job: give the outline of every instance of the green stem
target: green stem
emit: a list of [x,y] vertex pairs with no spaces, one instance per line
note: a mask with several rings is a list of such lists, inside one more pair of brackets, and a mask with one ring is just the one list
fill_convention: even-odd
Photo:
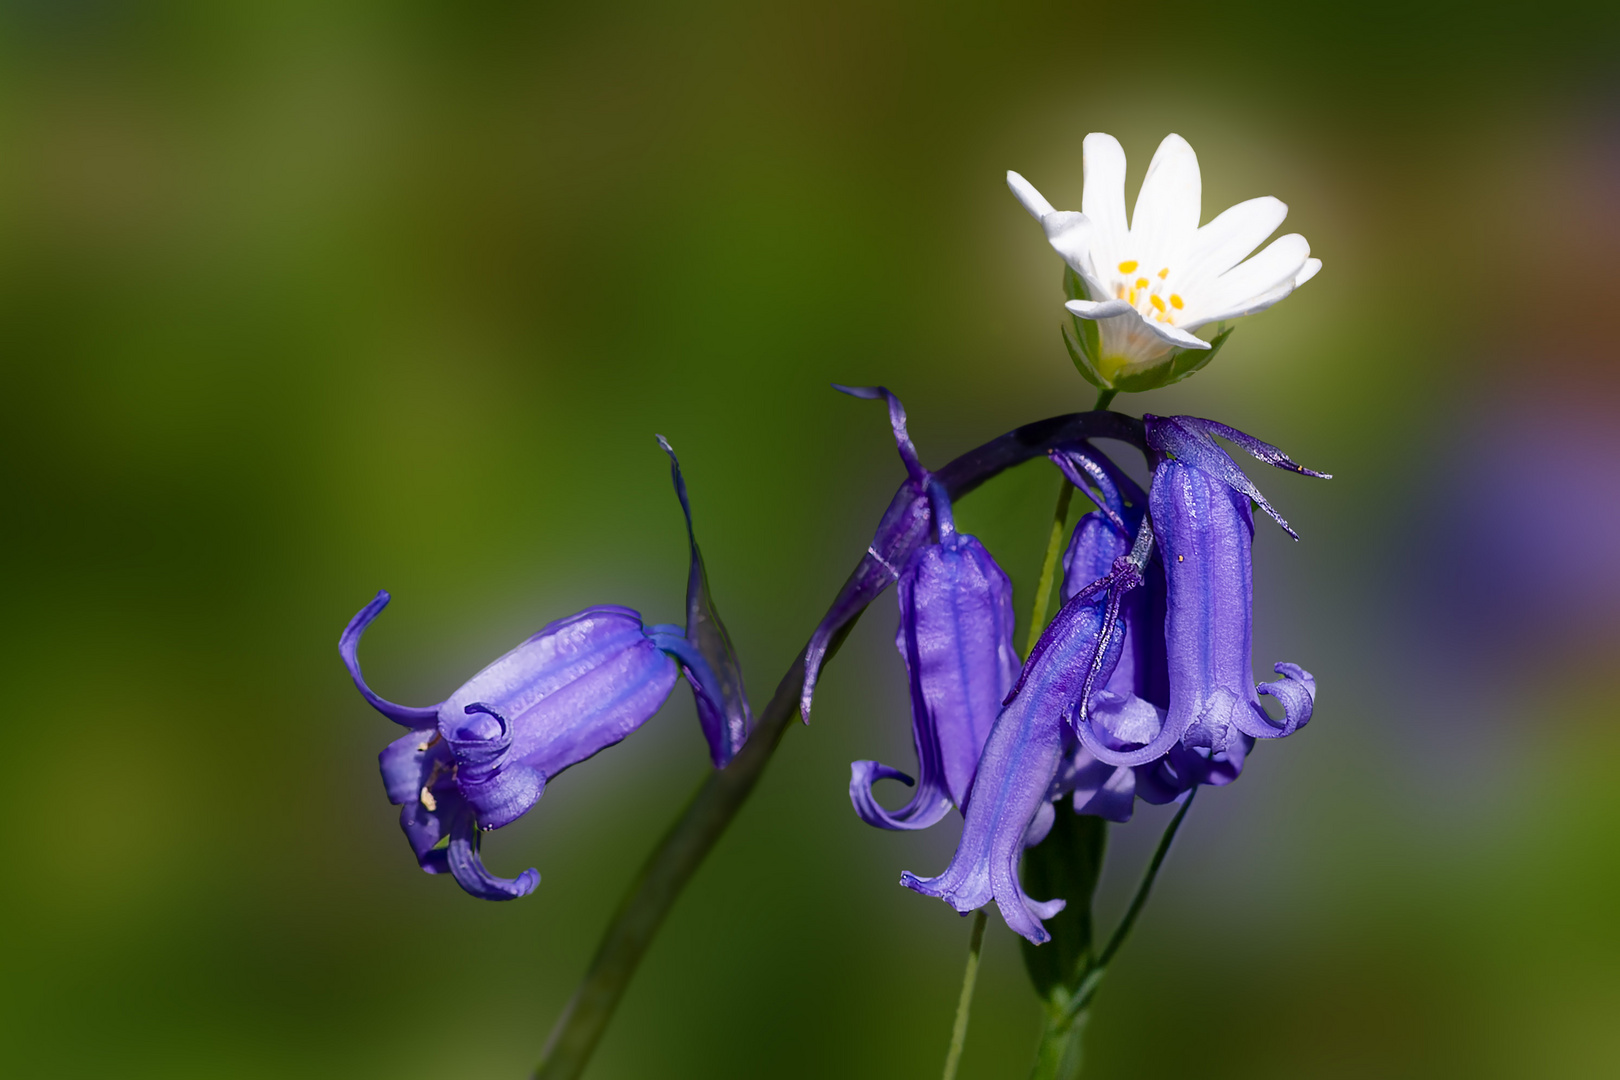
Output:
[[1029,657],[1045,626],[1048,609],[1074,487],[1064,478],[1055,507],[1051,529],[1034,600],[1024,655]]
[[536,1073],[537,1080],[572,1080],[582,1074],[630,979],[673,903],[748,797],[798,711],[804,669],[802,652],[778,687],[757,726],[729,766],[711,772],[646,861],[614,915],[585,976],[552,1031]]
[[[1186,799],[1164,831],[1150,863],[1126,913],[1093,966],[1100,973],[1107,966],[1127,938],[1147,900],[1173,840],[1192,805],[1197,791],[1197,786],[1191,788]],[[1083,1009],[1089,998],[1089,994],[1086,999],[1079,1001],[1079,1007]],[[1091,993],[1096,992],[1093,985]]]
[[1093,411],[1101,411],[1107,409],[1119,391],[1113,389],[1100,389],[1096,402],[1093,407]]
[[981,908],[975,912],[970,939],[969,952],[952,1033],[951,1041],[943,1071],[942,1080],[954,1080],[963,1050],[969,1019],[970,1009],[980,962],[981,949],[987,918],[985,910]]
[[1090,1015],[1086,1011],[1072,1012],[1057,1002],[1048,1008],[1047,1020],[1029,1080],[1073,1080],[1080,1075],[1082,1064],[1083,1032]]
[[1087,967],[1071,995],[1056,990],[1048,1006],[1048,1014],[1030,1080],[1073,1080],[1080,1075],[1082,1060],[1082,1035],[1089,1017],[1089,1007],[1112,960],[1129,935],[1147,900],[1173,840],[1190,808],[1196,791],[1194,787],[1163,833],[1150,863],[1124,916],[1100,955]]

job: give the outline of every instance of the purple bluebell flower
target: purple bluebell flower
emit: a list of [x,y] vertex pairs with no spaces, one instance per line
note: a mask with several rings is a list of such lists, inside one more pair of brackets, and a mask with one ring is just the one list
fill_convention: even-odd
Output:
[[[1094,709],[1075,717],[1083,747],[1102,763],[1137,769],[1138,793],[1160,802],[1198,784],[1224,785],[1237,777],[1255,738],[1280,738],[1308,723],[1315,699],[1315,680],[1299,666],[1281,662],[1274,667],[1283,679],[1255,686],[1250,668],[1252,635],[1251,498],[1291,534],[1295,534],[1212,437],[1217,434],[1236,443],[1261,461],[1308,476],[1327,477],[1297,465],[1277,448],[1222,424],[1190,417],[1157,417],[1145,416],[1148,444],[1165,457],[1156,468],[1149,499],[1153,528],[1165,574],[1167,609],[1164,626],[1169,682],[1168,709],[1127,700],[1124,707]],[[1256,691],[1276,697],[1283,706],[1284,720],[1274,723],[1261,708]]]
[[[1143,586],[1125,593],[1120,601],[1117,634],[1121,637],[1119,658],[1105,686],[1095,696],[1090,707],[1108,716],[1117,732],[1152,735],[1158,731],[1158,714],[1148,704],[1163,708],[1169,703],[1164,638],[1165,585],[1162,566],[1156,551],[1142,570]],[[1078,521],[1064,557],[1061,597],[1066,601],[1110,572],[1118,558],[1126,555],[1148,504],[1145,492],[1107,458],[1088,447],[1055,449],[1050,455],[1073,484],[1084,489],[1097,507]],[[1121,823],[1130,819],[1139,789],[1137,770],[1104,762],[1093,756],[1076,737],[1066,744],[1065,758],[1051,789],[1053,799],[1071,793],[1074,811]]]
[[1023,849],[1042,839],[1053,822],[1053,792],[1066,759],[1072,760],[1073,737],[1070,717],[1109,681],[1122,653],[1124,636],[1117,630],[1123,596],[1141,584],[1141,567],[1147,560],[1152,535],[1142,528],[1130,553],[1117,558],[1110,572],[1073,594],[1041,636],[993,726],[981,757],[966,809],[963,833],[952,861],[943,874],[926,880],[907,871],[900,883],[922,894],[939,897],[964,914],[994,899],[1009,927],[1037,945],[1050,939],[1041,921],[1063,909],[1064,900],[1036,901],[1023,894],[1017,871]]
[[646,626],[637,611],[613,605],[595,606],[550,624],[483,669],[438,706],[406,707],[382,699],[368,687],[360,670],[356,652],[364,630],[391,600],[382,591],[352,619],[340,639],[340,654],[362,696],[378,711],[411,731],[382,750],[378,759],[389,800],[402,806],[401,825],[423,871],[449,872],[470,895],[493,900],[515,899],[534,890],[540,878],[532,867],[513,879],[500,878],[484,868],[479,853],[480,834],[511,823],[534,806],[551,778],[630,735],[660,709],[682,671],[692,686],[715,764],[725,765],[746,736],[750,720],[735,657],[709,596],[677,461],[672,472],[687,517],[692,577],[688,590],[688,629],[669,625]]
[[976,538],[956,531],[950,500],[936,481],[928,485],[939,542],[922,547],[903,568],[896,586],[901,616],[895,643],[907,667],[913,718],[912,727],[918,762],[917,790],[907,805],[891,813],[875,800],[871,788],[876,779],[893,778],[912,785],[913,779],[895,768],[873,761],[856,761],[851,766],[850,797],[858,815],[869,824],[886,829],[922,829],[939,821],[953,805],[965,806],[981,752],[1002,702],[1018,675],[1020,663],[1013,640],[1014,624],[1011,581]]
[[835,384],[833,388],[857,398],[886,400],[897,446],[908,474],[881,519],[872,543],[808,642],[805,650],[803,687],[801,693],[801,716],[808,723],[814,691],[823,662],[853,626],[853,618],[898,579],[915,552],[927,541],[932,524],[929,488],[931,473],[923,467],[908,434],[906,412],[899,400],[885,387],[848,387]]

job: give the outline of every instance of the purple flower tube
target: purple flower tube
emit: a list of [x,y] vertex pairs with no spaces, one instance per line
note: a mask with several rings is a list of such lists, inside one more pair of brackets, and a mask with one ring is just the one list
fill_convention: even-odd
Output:
[[400,706],[376,696],[362,677],[357,655],[361,635],[391,599],[382,591],[351,620],[340,638],[340,654],[359,692],[375,709],[411,731],[382,750],[378,758],[389,802],[402,806],[400,823],[423,871],[450,874],[472,895],[489,900],[513,899],[532,892],[540,878],[532,867],[513,879],[500,878],[484,868],[479,851],[481,833],[515,822],[537,802],[550,779],[632,734],[659,710],[682,672],[692,686],[702,726],[717,768],[728,763],[747,735],[751,720],[734,651],[711,601],[678,462],[661,437],[672,462],[672,475],[686,518],[691,552],[687,628],[669,625],[646,626],[636,610],[610,605],[592,607],[548,625],[476,674],[442,703],[427,707]]

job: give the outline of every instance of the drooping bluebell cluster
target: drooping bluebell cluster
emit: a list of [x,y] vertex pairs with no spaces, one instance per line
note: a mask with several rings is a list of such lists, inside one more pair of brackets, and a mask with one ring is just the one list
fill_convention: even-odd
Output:
[[512,900],[532,892],[540,878],[533,867],[511,880],[485,869],[479,851],[481,834],[514,822],[536,804],[551,778],[633,733],[659,710],[682,674],[689,681],[714,766],[725,767],[747,739],[752,721],[735,652],[712,601],[703,562],[695,537],[684,479],[672,448],[658,437],[671,460],[672,479],[686,519],[690,553],[686,626],[646,625],[636,610],[612,605],[595,606],[552,623],[480,671],[438,706],[403,707],[376,696],[362,677],[356,653],[362,633],[391,599],[382,591],[351,620],[340,639],[340,653],[360,693],[379,712],[410,730],[378,756],[389,801],[402,806],[400,824],[424,872],[449,872],[468,893],[487,900]]
[[[1310,721],[1315,680],[1294,663],[1275,665],[1282,679],[1256,685],[1251,674],[1253,501],[1293,534],[1213,436],[1227,439],[1267,464],[1315,477],[1276,448],[1219,423],[1190,417],[1145,417],[1146,441],[1155,466],[1147,494],[1089,443],[1058,447],[1048,456],[1097,507],[1079,520],[1064,558],[1063,605],[1021,666],[1015,653],[1008,579],[978,540],[957,532],[946,493],[916,458],[899,401],[880,388],[853,393],[886,397],[908,476],[853,581],[873,596],[895,581],[900,605],[899,647],[908,667],[918,774],[916,795],[898,811],[887,811],[871,794],[876,779],[912,780],[892,767],[865,761],[852,765],[851,798],[859,817],[888,830],[923,828],[940,820],[954,804],[965,815],[961,840],[949,867],[935,878],[904,873],[901,884],[968,913],[995,899],[1009,927],[1038,945],[1049,938],[1041,921],[1062,909],[1063,900],[1036,901],[1023,894],[1018,871],[1022,851],[1045,837],[1064,798],[1075,812],[1128,821],[1136,798],[1159,804],[1182,798],[1197,785],[1223,785],[1236,779],[1255,740],[1286,737]],[[1283,716],[1274,721],[1260,705],[1259,693],[1278,699]]]

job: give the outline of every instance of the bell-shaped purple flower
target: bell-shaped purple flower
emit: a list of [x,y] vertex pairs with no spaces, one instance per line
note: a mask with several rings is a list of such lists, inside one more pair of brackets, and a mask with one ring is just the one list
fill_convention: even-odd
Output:
[[[549,779],[631,734],[660,708],[678,679],[677,663],[660,645],[660,638],[680,635],[676,627],[645,627],[636,611],[616,606],[595,607],[551,624],[479,672],[441,704],[428,708],[406,708],[381,699],[366,686],[356,657],[360,636],[391,598],[383,591],[348,624],[339,649],[361,694],[381,713],[413,729],[382,752],[379,759],[389,800],[403,805],[401,823],[423,869],[434,873],[448,869],[468,892],[486,899],[511,899],[531,892],[540,878],[532,869],[511,882],[485,872],[477,855],[477,833],[507,825],[534,806]],[[448,837],[449,849],[435,847]]]
[[[724,765],[747,735],[749,717],[733,652],[712,606],[693,539],[688,627],[645,626],[638,612],[620,606],[595,606],[549,625],[483,669],[439,705],[406,707],[382,699],[366,685],[356,652],[363,632],[390,600],[382,591],[350,621],[340,640],[340,653],[359,691],[374,708],[411,731],[384,749],[378,758],[389,800],[402,806],[401,825],[422,868],[431,873],[450,872],[468,893],[488,900],[513,899],[533,891],[540,877],[533,868],[513,879],[499,878],[484,867],[479,855],[479,835],[513,822],[535,805],[550,778],[630,735],[658,711],[683,670],[693,688],[715,762]],[[677,463],[673,473],[684,510],[688,507]]]
[[[1150,494],[1150,512],[1165,576],[1167,605],[1164,629],[1169,680],[1169,704],[1154,724],[1142,706],[1112,712],[1099,708],[1077,718],[1077,729],[1085,749],[1102,763],[1137,768],[1138,792],[1159,802],[1199,784],[1226,784],[1237,777],[1254,739],[1285,737],[1309,722],[1316,692],[1313,678],[1296,664],[1277,664],[1275,670],[1285,678],[1255,687],[1250,667],[1252,635],[1251,498],[1293,536],[1293,532],[1213,438],[1216,433],[1231,440],[1264,462],[1309,476],[1326,477],[1294,463],[1278,449],[1224,425],[1189,417],[1145,417],[1149,445],[1167,457],[1157,466]],[[1256,691],[1276,697],[1283,706],[1284,720],[1274,723],[1261,708]]]
[[850,797],[858,815],[869,824],[885,829],[921,829],[940,821],[952,805],[965,806],[981,753],[1002,701],[1016,680],[1021,665],[1013,642],[1014,622],[1011,581],[976,538],[956,532],[949,498],[938,483],[929,485],[939,542],[922,547],[900,573],[897,589],[901,617],[895,643],[907,667],[912,711],[912,731],[919,766],[914,797],[902,808],[891,812],[876,801],[871,790],[876,779],[893,778],[911,785],[913,779],[898,770],[874,761],[857,761],[851,765]]
[[[1119,659],[1104,688],[1094,696],[1089,711],[1107,716],[1113,732],[1150,737],[1159,730],[1161,711],[1168,701],[1164,636],[1165,585],[1162,566],[1156,552],[1142,570],[1143,586],[1125,593],[1120,600],[1117,633],[1121,637]],[[1079,520],[1064,558],[1062,596],[1065,601],[1111,572],[1116,560],[1126,555],[1146,509],[1147,495],[1108,459],[1088,446],[1055,450],[1050,455],[1071,482],[1085,491],[1098,508]],[[1098,760],[1075,737],[1069,742],[1051,793],[1054,799],[1071,793],[1074,811],[1121,823],[1130,819],[1139,790],[1137,770]]]
[[1037,945],[1050,938],[1041,921],[1063,909],[1063,900],[1037,901],[1023,894],[1017,870],[1023,849],[1043,837],[1053,821],[1053,791],[1074,742],[1069,717],[1108,682],[1122,652],[1123,635],[1117,631],[1120,605],[1124,595],[1141,583],[1140,565],[1146,561],[1149,535],[1144,529],[1131,553],[1117,559],[1111,572],[1073,595],[1042,634],[994,724],[983,751],[966,808],[963,832],[951,863],[942,875],[925,879],[908,872],[902,875],[901,884],[925,895],[940,897],[964,914],[994,899],[1009,927]]

